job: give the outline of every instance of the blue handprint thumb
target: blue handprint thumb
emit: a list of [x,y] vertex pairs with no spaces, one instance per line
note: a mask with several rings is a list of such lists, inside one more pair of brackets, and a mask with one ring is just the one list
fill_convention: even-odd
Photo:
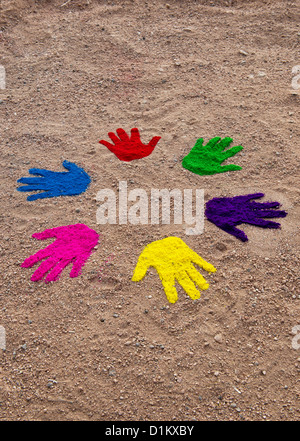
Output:
[[91,181],[90,176],[81,168],[74,163],[65,160],[62,165],[69,171],[65,172],[56,172],[48,170],[35,168],[29,169],[29,174],[36,176],[34,177],[22,177],[16,182],[27,184],[16,189],[19,191],[24,192],[38,191],[38,193],[28,196],[27,200],[31,201],[39,199],[63,196],[67,196],[78,195],[86,191]]
[[77,195],[82,193],[86,191],[88,187],[91,182],[91,180],[90,176],[86,173],[84,169],[69,161],[65,160],[62,165],[68,170],[69,170],[69,173],[67,173],[69,183],[71,184],[70,187],[70,191],[69,195]]

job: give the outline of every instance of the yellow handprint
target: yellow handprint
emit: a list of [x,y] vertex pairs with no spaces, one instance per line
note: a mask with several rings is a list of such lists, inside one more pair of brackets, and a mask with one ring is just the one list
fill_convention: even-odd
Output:
[[210,286],[198,271],[197,271],[192,263],[196,264],[200,267],[209,272],[215,272],[216,268],[212,265],[203,259],[183,242],[180,238],[174,237],[168,237],[148,244],[142,252],[138,260],[132,279],[132,281],[138,282],[144,278],[149,267],[154,267],[157,271],[163,285],[167,298],[170,303],[175,303],[178,298],[175,282],[178,282],[193,300],[200,298],[201,294],[194,285],[195,282],[201,290],[205,290]]

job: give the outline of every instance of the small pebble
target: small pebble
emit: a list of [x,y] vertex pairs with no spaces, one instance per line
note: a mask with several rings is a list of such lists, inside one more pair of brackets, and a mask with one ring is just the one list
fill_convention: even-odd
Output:
[[216,334],[214,338],[215,341],[219,343],[222,343],[223,339],[222,334],[218,333],[220,334]]
[[216,246],[217,249],[221,251],[223,251],[227,250],[227,248],[225,244],[221,243],[217,243]]

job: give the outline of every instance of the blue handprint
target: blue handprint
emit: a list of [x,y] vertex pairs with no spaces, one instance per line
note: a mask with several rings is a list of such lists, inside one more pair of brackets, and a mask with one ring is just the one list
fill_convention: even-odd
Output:
[[35,168],[29,169],[29,174],[37,176],[35,177],[22,177],[17,182],[27,184],[16,189],[19,191],[24,192],[39,191],[39,193],[33,194],[27,197],[28,202],[34,200],[53,197],[78,195],[86,191],[91,181],[91,179],[85,171],[74,163],[65,160],[62,165],[69,171],[65,172],[56,172],[48,170]]

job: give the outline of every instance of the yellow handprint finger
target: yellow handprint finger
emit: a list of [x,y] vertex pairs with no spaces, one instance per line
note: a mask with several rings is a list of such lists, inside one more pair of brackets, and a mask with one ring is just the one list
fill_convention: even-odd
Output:
[[190,277],[198,286],[201,290],[205,290],[209,288],[209,285],[203,276],[191,265],[190,267],[186,269],[187,272]]
[[132,277],[132,281],[138,282],[138,281],[142,280],[145,276],[149,266],[148,259],[142,253],[139,258]]
[[190,297],[191,299],[195,300],[200,298],[201,294],[197,289],[192,281],[188,275],[186,271],[180,271],[176,276],[176,278],[178,282]]
[[175,280],[172,276],[170,277],[162,277],[160,276],[161,281],[166,295],[169,302],[172,303],[176,303],[177,299],[178,301],[178,296],[177,291],[175,285]]
[[132,281],[138,282],[144,278],[149,267],[154,267],[157,271],[162,283],[166,296],[170,303],[174,303],[179,299],[175,285],[176,280],[183,288],[192,299],[196,299],[200,298],[201,294],[195,285],[196,283],[200,290],[208,289],[209,285],[200,273],[194,268],[193,263],[198,265],[205,270],[209,272],[215,272],[216,268],[202,258],[185,244],[184,241],[176,237],[169,237],[150,243],[145,247],[140,256],[133,274]]
[[211,264],[206,261],[195,252],[193,250],[189,249],[189,256],[192,262],[196,264],[203,269],[208,272],[216,272],[216,268]]

